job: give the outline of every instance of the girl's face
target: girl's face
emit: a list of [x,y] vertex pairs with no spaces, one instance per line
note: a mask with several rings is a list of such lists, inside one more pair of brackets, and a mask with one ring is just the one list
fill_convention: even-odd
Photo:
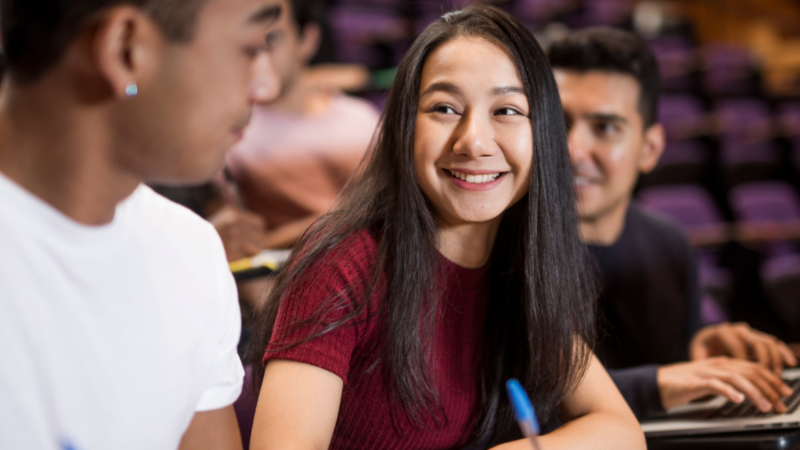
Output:
[[504,211],[523,197],[528,192],[533,153],[533,136],[528,99],[514,63],[500,47],[481,38],[456,38],[440,47],[430,54],[422,70],[414,147],[415,172],[421,188],[431,202],[439,219],[450,225],[487,222],[499,219]]

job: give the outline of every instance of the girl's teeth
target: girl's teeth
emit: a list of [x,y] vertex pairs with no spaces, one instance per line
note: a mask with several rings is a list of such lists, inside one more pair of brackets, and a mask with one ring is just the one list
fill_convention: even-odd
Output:
[[482,184],[496,180],[501,174],[489,174],[477,175],[467,174],[456,172],[450,172],[453,176],[463,181],[474,184]]

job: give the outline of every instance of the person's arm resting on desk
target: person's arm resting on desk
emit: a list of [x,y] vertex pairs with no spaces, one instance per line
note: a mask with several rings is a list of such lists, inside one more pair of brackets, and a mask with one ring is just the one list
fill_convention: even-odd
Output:
[[[577,389],[564,400],[561,407],[561,418],[565,425],[539,438],[542,450],[571,449],[612,449],[616,450],[635,449],[645,449],[646,445],[643,432],[636,419],[600,362],[593,356],[586,374]],[[526,440],[520,440],[496,446],[493,450],[530,450],[530,443]]]

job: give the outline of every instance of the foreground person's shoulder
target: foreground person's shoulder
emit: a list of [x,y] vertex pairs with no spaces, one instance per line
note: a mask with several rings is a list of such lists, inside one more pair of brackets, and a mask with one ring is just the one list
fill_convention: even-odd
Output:
[[154,225],[171,228],[173,227],[180,228],[187,232],[195,231],[204,233],[211,232],[215,234],[213,226],[207,221],[189,209],[164,197],[145,184],[140,184],[133,193],[120,204],[120,210],[125,214],[131,216],[132,220],[142,222],[148,222]]

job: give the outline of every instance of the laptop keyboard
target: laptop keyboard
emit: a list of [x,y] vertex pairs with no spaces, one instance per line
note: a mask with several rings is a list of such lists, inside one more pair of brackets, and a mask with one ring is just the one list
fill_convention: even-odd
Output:
[[[750,400],[746,400],[739,404],[729,401],[725,403],[722,407],[708,417],[710,419],[735,418],[769,417],[777,414],[773,411],[766,413],[762,413]],[[800,405],[800,378],[790,380],[786,379],[783,381],[794,391],[791,395],[782,399],[787,408],[786,414],[793,413]]]

